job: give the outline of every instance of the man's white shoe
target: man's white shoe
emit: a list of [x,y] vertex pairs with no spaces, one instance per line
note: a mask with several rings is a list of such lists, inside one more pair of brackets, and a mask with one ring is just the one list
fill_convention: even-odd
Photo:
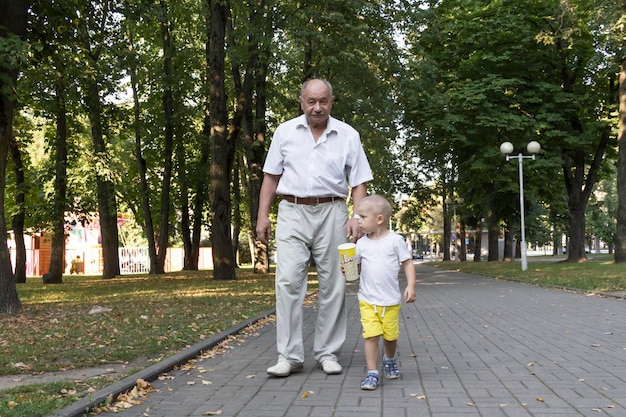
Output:
[[274,376],[280,377],[284,377],[288,376],[292,373],[301,371],[303,368],[303,363],[297,364],[292,364],[286,361],[279,361],[277,364],[267,369],[267,373]]
[[341,365],[336,361],[332,360],[326,360],[319,364],[319,367],[328,375],[339,374],[341,373],[343,369]]

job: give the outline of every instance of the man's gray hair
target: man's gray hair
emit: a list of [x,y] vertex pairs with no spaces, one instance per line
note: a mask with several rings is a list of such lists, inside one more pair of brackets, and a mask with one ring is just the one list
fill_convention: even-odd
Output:
[[[331,84],[328,80],[324,79],[317,79],[324,83],[328,89],[331,97],[333,96],[333,88]],[[304,94],[304,92],[309,82],[313,80],[316,80],[316,78],[309,78],[303,83],[301,88],[300,97],[302,98]]]

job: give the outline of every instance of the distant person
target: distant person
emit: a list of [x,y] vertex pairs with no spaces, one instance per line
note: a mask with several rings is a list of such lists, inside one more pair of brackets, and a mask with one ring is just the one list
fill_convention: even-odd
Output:
[[312,257],[317,268],[319,287],[318,311],[313,349],[314,358],[326,374],[338,374],[342,372],[337,356],[346,338],[347,320],[345,305],[345,280],[341,273],[337,246],[346,242],[349,235],[355,240],[360,237],[357,218],[348,219],[346,198],[351,194],[355,207],[367,193],[366,184],[374,178],[362,146],[359,133],[349,125],[330,116],[334,97],[331,83],[321,79],[311,79],[303,83],[300,94],[300,105],[304,114],[279,125],[274,134],[263,169],[265,175],[261,188],[256,232],[259,239],[266,244],[271,237],[270,208],[277,194],[282,196],[278,209],[276,232],[277,261],[276,272],[276,317],[278,362],[266,370],[269,375],[284,377],[303,369],[304,358],[302,306],[307,287],[307,268]]
[[[360,387],[364,390],[375,390],[379,383],[379,374],[377,360],[379,353],[379,340],[382,335],[384,348],[383,371],[386,379],[395,379],[400,377],[396,356],[397,340],[399,336],[399,317],[401,300],[410,303],[415,302],[415,269],[411,254],[403,237],[387,229],[393,209],[387,199],[379,195],[373,195],[364,198],[360,201],[355,211],[359,218],[358,223],[364,236],[357,241],[357,262],[360,268],[360,279],[358,295],[365,349],[365,355],[367,366],[367,374]],[[406,289],[401,294],[398,277],[401,264],[407,279]]]
[[77,255],[71,262],[70,270],[70,274],[74,274],[74,273],[78,274],[83,272],[83,263],[80,256]]

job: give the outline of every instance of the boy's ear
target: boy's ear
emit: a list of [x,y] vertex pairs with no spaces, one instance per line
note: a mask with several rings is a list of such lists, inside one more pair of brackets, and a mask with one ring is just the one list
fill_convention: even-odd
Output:
[[385,220],[383,215],[381,214],[380,214],[376,216],[377,220],[378,225],[379,224],[383,224]]

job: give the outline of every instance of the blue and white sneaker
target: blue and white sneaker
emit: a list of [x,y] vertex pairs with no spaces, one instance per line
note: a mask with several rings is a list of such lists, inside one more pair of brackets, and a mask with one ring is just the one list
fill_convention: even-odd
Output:
[[395,379],[399,378],[400,374],[397,364],[396,358],[386,358],[383,360],[384,366],[384,374],[385,378],[390,379]]
[[372,373],[368,373],[364,380],[361,383],[360,388],[363,390],[375,390],[377,387],[379,382],[379,378],[378,374]]

